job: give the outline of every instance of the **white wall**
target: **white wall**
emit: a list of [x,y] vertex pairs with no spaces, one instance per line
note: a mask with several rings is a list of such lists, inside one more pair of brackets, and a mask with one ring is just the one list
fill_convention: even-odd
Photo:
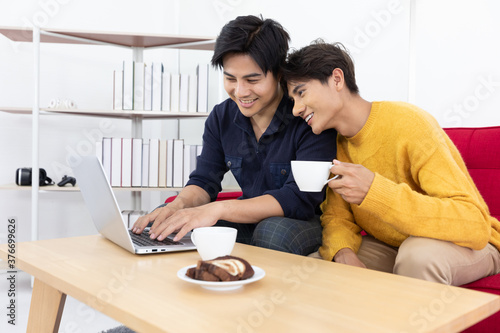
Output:
[[437,1],[425,0],[418,0],[416,8],[416,33],[415,37],[416,59],[416,103],[433,114],[443,127],[478,126],[500,125],[500,44],[498,43],[500,31],[500,2],[492,0],[441,0]]
[[[123,0],[119,2],[107,0],[1,0],[0,5],[0,25],[22,27],[35,23],[43,27],[68,29],[215,36],[226,22],[238,15],[257,14],[278,20],[291,33],[292,47],[299,48],[319,37],[331,42],[340,41],[350,49],[356,65],[358,82],[362,96],[369,100],[410,100],[432,113],[444,127],[500,125],[500,116],[496,106],[500,103],[500,47],[497,41],[500,28],[500,4],[493,0],[358,0],[352,1],[330,0],[310,0],[306,2],[296,0],[254,1],[232,0]],[[41,48],[41,105],[45,107],[52,98],[70,98],[82,109],[109,109],[111,97],[111,72],[120,62],[131,57],[131,51],[105,46],[66,46],[44,43]],[[101,129],[103,118],[44,116],[40,119],[40,163],[57,182],[68,171],[65,160],[73,151],[87,146],[91,136]],[[32,106],[32,45],[28,43],[15,43],[0,35],[0,106]],[[40,239],[96,233],[79,193],[40,193]],[[13,183],[16,168],[31,165],[31,117],[0,112],[0,184]],[[0,191],[0,234],[4,232],[8,216],[17,216],[19,223],[19,237],[23,240],[30,239],[30,191]],[[198,61],[210,61],[211,52],[174,51],[156,50],[145,52],[145,60],[160,60],[177,69],[179,54],[181,71],[190,70]],[[171,121],[144,121],[144,138],[177,136],[176,127]],[[196,142],[203,127],[201,121],[190,121],[181,128],[181,135],[189,141]],[[130,136],[130,121],[112,119],[112,130],[102,134],[112,136]],[[170,193],[143,194],[145,209],[152,209]],[[130,194],[120,193],[117,198],[124,209],[131,205]]]

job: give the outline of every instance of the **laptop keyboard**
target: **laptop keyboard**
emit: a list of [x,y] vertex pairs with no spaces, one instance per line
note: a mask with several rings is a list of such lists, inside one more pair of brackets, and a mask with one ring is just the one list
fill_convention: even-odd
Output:
[[168,237],[161,241],[159,241],[155,239],[150,239],[148,231],[144,230],[141,234],[136,234],[129,230],[129,233],[134,244],[141,246],[155,246],[176,245],[183,245],[183,243],[182,242],[174,241]]

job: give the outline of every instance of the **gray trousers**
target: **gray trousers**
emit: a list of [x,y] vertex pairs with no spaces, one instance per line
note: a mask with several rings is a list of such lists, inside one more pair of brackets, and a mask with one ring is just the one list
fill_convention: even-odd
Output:
[[216,226],[229,226],[238,229],[237,241],[241,243],[301,255],[307,255],[318,250],[322,240],[322,229],[319,216],[316,216],[307,221],[294,219],[283,217],[271,217],[263,220],[256,224],[250,224],[234,223],[221,220],[217,222]]

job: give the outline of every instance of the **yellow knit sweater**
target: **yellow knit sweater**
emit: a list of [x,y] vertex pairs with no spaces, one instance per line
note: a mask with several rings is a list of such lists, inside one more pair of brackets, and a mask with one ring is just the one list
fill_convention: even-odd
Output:
[[329,260],[342,248],[350,248],[357,252],[361,243],[361,230],[392,246],[399,247],[408,236],[417,236],[438,239],[452,242],[458,245],[478,250],[483,248],[490,242],[500,250],[500,222],[490,216],[488,208],[472,180],[456,147],[431,115],[417,107],[406,103],[390,102],[373,102],[370,115],[365,125],[355,136],[348,138],[338,135],[337,140],[337,159],[342,162],[348,162],[362,165],[375,173],[375,178],[363,202],[359,205],[346,203],[340,196],[328,188],[326,198],[322,205],[323,244],[319,252],[324,259]]

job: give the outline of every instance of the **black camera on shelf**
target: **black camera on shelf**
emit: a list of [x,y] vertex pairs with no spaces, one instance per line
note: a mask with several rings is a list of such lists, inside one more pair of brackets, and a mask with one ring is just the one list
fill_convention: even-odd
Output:
[[[32,168],[18,168],[16,171],[16,184],[22,186],[31,186],[32,170]],[[53,185],[54,183],[51,178],[48,177],[46,172],[43,168],[39,168],[39,186]]]

